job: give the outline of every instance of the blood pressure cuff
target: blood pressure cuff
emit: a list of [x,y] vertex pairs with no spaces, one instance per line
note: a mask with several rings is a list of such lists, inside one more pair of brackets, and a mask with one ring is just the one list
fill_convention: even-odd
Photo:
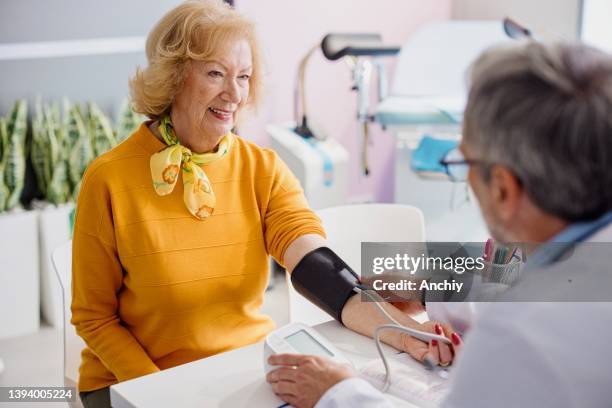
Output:
[[359,285],[359,277],[340,257],[327,247],[321,247],[310,252],[304,256],[294,269],[291,275],[291,281],[295,289],[302,295],[337,320],[342,324],[341,314],[344,306],[350,297],[356,293],[352,290]]

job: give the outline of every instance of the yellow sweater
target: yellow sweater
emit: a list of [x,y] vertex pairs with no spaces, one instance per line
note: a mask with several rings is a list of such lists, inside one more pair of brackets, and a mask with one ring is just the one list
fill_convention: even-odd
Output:
[[73,241],[72,322],[88,346],[83,350],[78,391],[89,391],[260,341],[274,326],[273,320],[259,313],[268,279],[268,253],[280,262],[290,242],[302,235],[310,233],[324,234],[320,221],[308,207],[298,181],[273,151],[261,148],[238,137],[226,157],[216,162],[202,166],[210,180],[217,199],[214,214],[202,222],[194,218],[184,205],[182,179],[178,180],[174,190],[169,196],[159,197],[153,189],[149,165],[151,155],[165,147],[143,123],[127,140],[94,161],[86,171],[78,200]]

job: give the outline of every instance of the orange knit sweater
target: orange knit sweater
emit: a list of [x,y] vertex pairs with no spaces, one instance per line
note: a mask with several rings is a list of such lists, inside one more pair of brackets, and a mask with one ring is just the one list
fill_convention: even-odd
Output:
[[149,164],[151,155],[165,147],[143,123],[127,140],[94,161],[86,171],[78,199],[73,244],[72,323],[88,346],[83,350],[78,391],[90,391],[259,341],[274,327],[273,321],[260,312],[268,276],[268,253],[281,262],[288,246],[301,235],[313,233],[325,236],[319,219],[309,210],[298,181],[272,150],[262,148],[237,137],[228,155],[219,161],[202,166],[210,180],[217,199],[214,214],[202,222],[194,218],[184,205],[182,179],[178,180],[174,190],[169,196],[159,197],[153,189]]

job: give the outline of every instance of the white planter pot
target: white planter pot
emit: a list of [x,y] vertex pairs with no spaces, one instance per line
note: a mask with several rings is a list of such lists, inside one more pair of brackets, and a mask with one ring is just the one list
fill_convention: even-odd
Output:
[[38,212],[34,211],[23,211],[11,213],[0,214],[0,338],[4,338],[22,335],[38,331],[40,324],[39,276]]
[[70,203],[57,206],[47,206],[39,211],[39,220],[40,266],[40,289],[42,312],[43,319],[53,327],[61,328],[63,324],[63,319],[62,290],[51,261],[51,254],[55,249],[71,239],[70,222],[70,215],[74,208],[74,204]]

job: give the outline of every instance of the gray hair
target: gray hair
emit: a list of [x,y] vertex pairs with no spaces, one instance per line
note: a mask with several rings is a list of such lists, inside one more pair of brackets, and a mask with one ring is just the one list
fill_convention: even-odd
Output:
[[484,178],[488,181],[491,164],[502,164],[514,173],[535,205],[547,212],[568,221],[590,220],[612,210],[612,57],[588,46],[577,44],[560,44],[548,45],[531,42],[524,44],[486,50],[474,63],[470,72],[471,87],[464,118],[463,136],[465,144],[490,166],[484,165]]

